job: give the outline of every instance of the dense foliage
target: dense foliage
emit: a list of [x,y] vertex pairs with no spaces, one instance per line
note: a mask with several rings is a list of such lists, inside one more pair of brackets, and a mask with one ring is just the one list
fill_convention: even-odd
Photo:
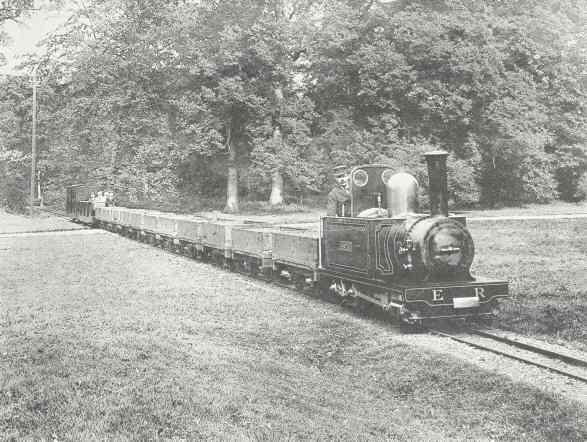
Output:
[[[442,1],[292,0],[179,1],[93,0],[49,40],[47,57],[30,60],[26,69],[38,64],[43,81],[39,94],[39,142],[43,185],[48,196],[61,194],[64,185],[78,181],[113,190],[128,200],[181,200],[187,202],[226,196],[226,210],[238,210],[238,195],[254,199],[270,199],[272,204],[326,190],[331,165],[385,162],[425,178],[420,152],[440,148],[450,151],[451,196],[456,205],[499,204],[585,198],[587,161],[586,81],[586,39],[587,7],[581,0],[446,0]],[[0,84],[0,195],[5,204],[24,205],[28,179],[26,166],[30,153],[31,91],[26,77],[5,77]]]

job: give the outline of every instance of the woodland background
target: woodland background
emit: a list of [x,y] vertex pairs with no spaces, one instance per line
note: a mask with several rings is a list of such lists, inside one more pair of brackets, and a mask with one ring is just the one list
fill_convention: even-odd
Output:
[[[0,206],[19,211],[28,204],[31,142],[32,90],[28,73],[38,64],[38,133],[39,167],[45,200],[51,204],[63,201],[65,185],[84,182],[94,189],[111,190],[126,204],[164,203],[170,206],[197,209],[210,206],[236,212],[244,201],[266,201],[268,205],[308,201],[328,191],[332,165],[382,162],[414,173],[425,186],[426,176],[420,153],[433,149],[449,150],[450,196],[455,207],[510,205],[559,199],[574,201],[585,199],[587,191],[587,3],[583,0],[321,0],[165,0],[88,0],[57,33],[48,38],[46,56],[29,58],[22,67],[23,74],[0,77]],[[15,19],[34,3],[30,0],[2,1],[0,21]]]

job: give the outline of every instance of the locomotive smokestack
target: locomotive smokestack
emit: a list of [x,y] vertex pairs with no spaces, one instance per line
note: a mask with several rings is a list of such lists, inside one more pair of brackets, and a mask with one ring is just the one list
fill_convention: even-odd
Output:
[[448,217],[448,196],[447,173],[447,162],[448,152],[439,150],[425,153],[424,156],[428,165],[429,187],[430,211],[432,216],[439,215],[443,215]]

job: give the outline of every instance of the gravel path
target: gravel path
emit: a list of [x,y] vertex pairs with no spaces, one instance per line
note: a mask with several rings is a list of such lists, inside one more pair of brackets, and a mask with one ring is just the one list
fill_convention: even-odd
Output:
[[28,217],[9,214],[0,211],[0,234],[15,233],[43,232],[50,231],[81,230],[87,228],[83,226],[63,219],[45,214],[33,217]]
[[473,348],[469,346],[445,338],[428,335],[398,335],[393,339],[406,344],[474,364],[490,372],[505,375],[514,381],[526,384],[546,392],[559,394],[572,400],[578,401],[587,406],[587,384],[568,378],[564,376],[498,355]]
[[65,236],[88,235],[96,235],[109,233],[107,231],[96,229],[65,229],[63,230],[32,231],[24,232],[0,233],[0,238],[21,237],[29,237],[52,236]]

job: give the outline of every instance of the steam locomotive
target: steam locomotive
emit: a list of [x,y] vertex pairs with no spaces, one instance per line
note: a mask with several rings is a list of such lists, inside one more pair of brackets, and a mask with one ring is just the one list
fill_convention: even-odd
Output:
[[290,283],[299,289],[313,288],[319,294],[378,306],[403,323],[422,324],[429,319],[478,317],[492,315],[499,299],[508,296],[508,282],[471,276],[470,269],[474,256],[474,244],[463,217],[449,215],[446,164],[448,153],[441,151],[426,153],[430,186],[430,214],[418,214],[418,183],[411,174],[395,172],[386,165],[373,164],[354,167],[349,176],[350,200],[350,216],[325,216],[318,223],[288,224],[249,221],[240,219],[191,217],[118,207],[96,207],[83,186],[72,186],[67,189],[66,207],[69,217],[184,254],[258,277]]
[[[341,297],[357,297],[396,313],[408,324],[434,318],[453,318],[491,314],[499,298],[508,296],[508,282],[473,277],[469,271],[474,257],[474,242],[466,226],[466,218],[458,216],[450,216],[448,212],[447,153],[441,150],[425,154],[428,167],[429,182],[430,215],[418,214],[418,182],[411,174],[395,173],[385,165],[369,165],[354,167],[350,175],[351,217],[326,217],[322,219],[322,259],[320,267],[321,278],[330,280],[330,289]],[[361,216],[373,207],[384,209],[389,217],[369,218]]]

